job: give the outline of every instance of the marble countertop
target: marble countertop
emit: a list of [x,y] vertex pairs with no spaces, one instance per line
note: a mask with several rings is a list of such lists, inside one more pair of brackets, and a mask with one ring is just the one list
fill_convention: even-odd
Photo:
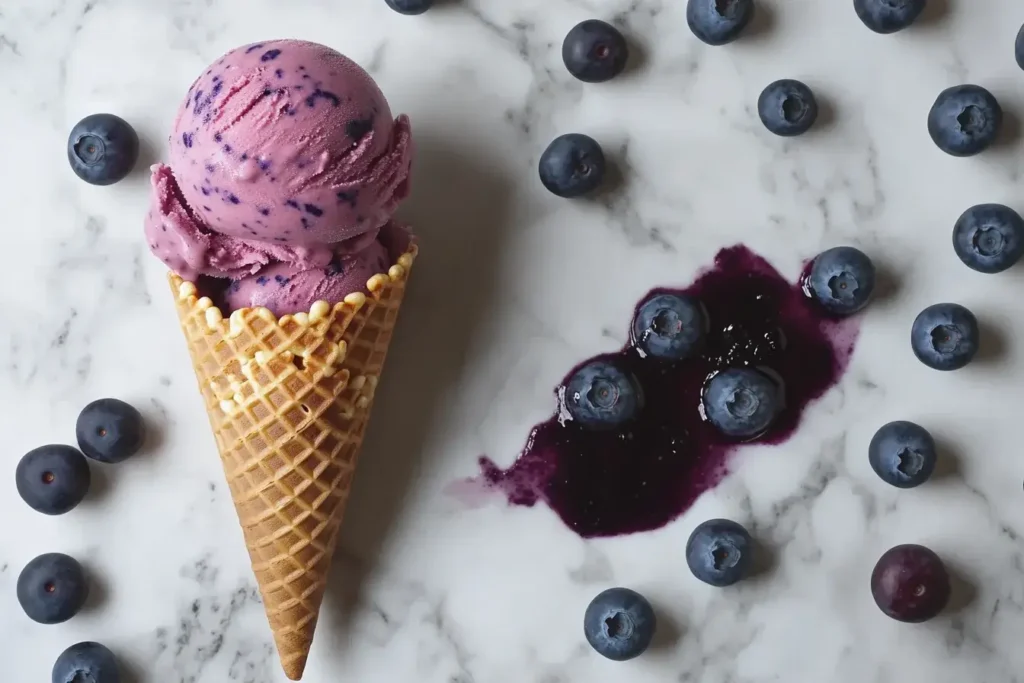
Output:
[[[159,261],[148,255],[141,233],[147,198],[146,164],[162,158],[175,107],[197,72],[230,47],[267,37],[299,37],[330,44],[368,67],[397,111],[410,114],[418,146],[413,196],[400,212],[422,235],[422,251],[381,385],[305,681],[460,683],[683,682],[1010,683],[1024,672],[1024,498],[1019,415],[1024,393],[1024,316],[1020,316],[1024,268],[989,277],[964,268],[950,246],[953,221],[971,204],[1000,201],[1022,211],[1020,121],[1024,114],[1024,75],[1013,62],[1013,39],[1024,15],[1017,0],[932,0],[921,24],[897,36],[875,36],[858,21],[848,0],[766,0],[754,35],[727,48],[707,48],[688,32],[681,0],[452,0],[417,18],[394,15],[381,0],[205,0],[7,0],[0,10],[0,126],[6,132],[0,186],[9,285],[0,291],[0,408],[8,474],[0,479],[0,639],[5,681],[43,681],[60,651],[77,640],[99,639],[125,660],[129,683],[279,683],[283,680]],[[732,474],[681,518],[657,532],[608,539],[580,540],[546,507],[510,507],[498,496],[470,505],[449,493],[452,481],[476,474],[482,453],[506,467],[522,448],[531,426],[553,412],[552,388],[577,360],[621,345],[634,302],[654,285],[686,285],[720,248],[742,241],[791,278],[821,249],[847,242],[869,252],[894,284],[863,316],[860,340],[843,381],[809,408],[797,434],[782,446],[745,448],[732,460]],[[85,504],[61,518],[37,515],[18,499],[12,474],[18,457],[43,442],[73,442],[75,417],[88,400],[117,395],[142,408],[158,437],[145,454],[115,468],[94,468],[94,488]],[[891,622],[878,611],[867,588],[871,567],[884,549],[904,541],[930,545],[955,573],[954,602],[943,616],[921,627]],[[728,591],[711,589],[689,575],[682,550],[692,526],[715,515],[747,523],[776,559],[770,575]],[[927,111],[940,89],[975,81],[997,95],[1010,118],[1001,144],[976,158],[956,160],[937,151],[925,129]],[[595,593],[615,584],[633,587],[653,600],[662,625],[652,653],[625,665],[591,652],[582,635],[582,612]],[[79,182],[68,168],[63,145],[74,121],[100,110],[129,119],[144,140],[140,170],[115,187],[95,188]],[[62,626],[30,623],[15,601],[15,578],[28,559],[51,550],[76,555],[97,579],[87,610]],[[541,188],[535,169],[540,150],[564,131],[597,137],[621,173],[617,189],[593,201],[560,201]],[[978,313],[985,336],[980,360],[958,373],[936,373],[917,363],[909,347],[909,326],[919,309],[941,300],[959,301]],[[910,419],[929,427],[944,449],[939,478],[909,493],[882,485],[867,465],[866,445],[880,423]],[[628,75],[604,86],[583,86],[561,67],[560,42],[572,24],[596,16],[622,26],[642,56]],[[823,101],[823,125],[800,140],[767,134],[755,116],[756,96],[768,82],[785,76],[806,81]]]

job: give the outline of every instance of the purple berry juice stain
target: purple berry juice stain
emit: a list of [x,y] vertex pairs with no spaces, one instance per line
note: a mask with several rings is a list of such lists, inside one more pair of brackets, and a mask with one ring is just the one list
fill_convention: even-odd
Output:
[[469,503],[478,505],[483,491],[501,492],[511,505],[532,506],[542,501],[581,537],[604,537],[659,529],[678,517],[727,474],[728,456],[744,444],[719,434],[701,415],[702,390],[710,377],[727,367],[758,366],[782,381],[786,404],[783,412],[765,434],[744,443],[777,444],[789,438],[797,427],[805,407],[835,385],[848,365],[860,328],[856,320],[831,318],[805,295],[800,283],[788,283],[768,262],[745,247],[735,246],[718,252],[713,267],[704,272],[686,290],[656,289],[643,299],[661,293],[687,294],[699,300],[706,310],[710,330],[700,355],[676,362],[647,357],[631,343],[618,352],[590,358],[566,375],[555,396],[579,367],[594,360],[609,360],[636,376],[644,396],[643,410],[633,420],[614,430],[590,430],[567,418],[564,410],[534,428],[520,457],[506,470],[486,457],[480,457],[481,476],[455,483],[448,491]]

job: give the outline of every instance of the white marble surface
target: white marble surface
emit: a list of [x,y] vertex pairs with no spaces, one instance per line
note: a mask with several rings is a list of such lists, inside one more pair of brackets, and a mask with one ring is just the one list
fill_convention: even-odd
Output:
[[[950,247],[951,224],[968,205],[994,200],[1022,209],[1020,120],[1024,114],[1024,75],[1013,62],[1012,40],[1024,16],[1019,0],[934,0],[922,25],[897,36],[874,36],[857,21],[849,0],[758,0],[772,11],[755,36],[726,48],[708,48],[688,34],[681,0],[454,0],[417,19],[395,15],[379,0],[7,0],[0,8],[0,128],[4,133],[0,191],[8,273],[0,295],[0,412],[7,474],[0,478],[0,649],[6,681],[44,681],[60,650],[82,638],[106,642],[128,663],[130,683],[283,682],[159,262],[147,254],[141,233],[148,185],[142,171],[113,188],[86,187],[68,169],[63,148],[70,125],[86,114],[108,109],[132,121],[146,142],[144,163],[159,159],[177,102],[203,66],[233,46],[268,37],[299,37],[329,43],[369,67],[397,111],[410,114],[419,146],[413,197],[401,212],[418,227],[424,245],[381,389],[305,681],[450,683],[665,683],[864,683],[1010,683],[1024,671],[1024,498],[1019,415],[1024,399],[1023,269],[988,277],[963,268]],[[551,388],[575,361],[621,343],[633,302],[654,284],[683,284],[723,246],[740,241],[768,257],[787,277],[796,277],[802,260],[837,242],[860,245],[897,278],[896,292],[867,311],[852,366],[840,385],[811,407],[797,436],[781,447],[748,449],[736,458],[733,474],[680,519],[659,532],[592,542],[576,538],[545,508],[509,508],[498,499],[470,511],[443,492],[454,478],[475,474],[480,453],[508,465],[533,425],[552,411]],[[72,441],[75,416],[87,401],[108,394],[137,403],[160,430],[148,453],[114,469],[96,469],[97,485],[84,505],[59,519],[36,515],[16,497],[12,469],[23,452],[42,443]],[[958,575],[954,609],[926,626],[904,626],[884,618],[871,601],[867,577],[880,552],[899,542],[923,542],[939,552]],[[735,590],[715,591],[688,575],[682,546],[695,523],[719,514],[747,522],[778,560],[772,575]],[[928,139],[924,117],[938,91],[961,81],[988,86],[1010,114],[1011,135],[997,148],[966,161],[945,156]],[[629,664],[611,663],[587,649],[581,615],[591,596],[611,585],[633,586],[654,600],[664,626],[652,653]],[[26,620],[14,597],[16,574],[37,553],[57,550],[80,557],[99,582],[88,610],[66,624],[47,628]],[[600,201],[566,202],[545,194],[533,168],[550,138],[572,130],[596,136],[623,168],[624,187]],[[907,339],[915,312],[941,299],[973,307],[985,327],[984,358],[960,373],[938,374],[915,363]],[[920,421],[947,447],[942,477],[913,492],[888,489],[869,470],[865,447],[876,427],[892,418]],[[572,24],[590,16],[615,20],[643,50],[641,67],[607,86],[582,86],[564,72],[557,49]],[[785,142],[763,131],[753,110],[760,88],[780,76],[804,79],[827,104],[826,126],[803,138]]]

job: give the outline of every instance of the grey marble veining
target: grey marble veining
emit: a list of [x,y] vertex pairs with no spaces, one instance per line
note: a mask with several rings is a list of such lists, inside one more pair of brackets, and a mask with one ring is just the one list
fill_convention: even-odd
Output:
[[[298,37],[328,43],[368,67],[397,111],[410,114],[418,149],[411,198],[401,211],[421,235],[422,249],[377,402],[305,680],[452,683],[666,683],[892,683],[1010,683],[1024,679],[1024,501],[1019,409],[1024,402],[1023,270],[985,277],[962,267],[949,244],[953,222],[971,204],[999,201],[1024,211],[1020,192],[1024,75],[1013,62],[1013,39],[1024,17],[1016,0],[932,0],[920,25],[895,36],[872,35],[856,19],[849,0],[765,0],[751,36],[726,48],[708,48],[688,32],[681,0],[448,0],[420,18],[400,17],[378,0],[202,0],[8,0],[0,9],[0,124],[6,133],[0,183],[7,287],[0,288],[0,406],[9,474],[22,453],[45,442],[72,442],[76,414],[90,399],[113,394],[139,406],[156,434],[145,453],[120,467],[95,468],[94,489],[83,505],[59,519],[36,515],[18,499],[10,473],[0,503],[0,651],[10,681],[46,680],[57,653],[79,639],[102,640],[126,662],[128,683],[282,683],[281,673],[159,262],[148,255],[142,236],[149,164],[164,157],[172,116],[195,74],[228,48],[265,37]],[[739,242],[766,256],[789,279],[821,249],[846,242],[868,251],[886,274],[887,292],[865,314],[858,346],[843,382],[811,406],[800,429],[786,445],[741,451],[726,479],[665,530],[628,537],[583,542],[545,508],[509,508],[498,497],[468,502],[449,495],[451,481],[475,474],[481,453],[506,466],[520,450],[532,425],[552,413],[551,388],[577,360],[622,344],[633,303],[653,285],[686,285],[720,248]],[[881,552],[903,541],[933,546],[955,574],[953,606],[942,618],[914,628],[886,620],[870,599],[868,575]],[[978,158],[956,160],[937,151],[925,131],[926,112],[940,89],[973,81],[994,92],[1009,115],[1005,140]],[[683,549],[692,526],[713,515],[737,518],[771,550],[770,570],[733,590],[715,591],[688,576]],[[628,585],[651,597],[662,625],[650,654],[626,665],[591,653],[582,635],[582,612],[593,595],[610,585]],[[84,115],[105,109],[129,119],[144,140],[139,171],[115,187],[86,187],[68,170],[63,146],[70,126]],[[13,594],[17,573],[32,556],[54,550],[78,556],[98,582],[85,612],[65,624],[44,628],[25,619]],[[909,327],[919,309],[941,300],[959,301],[976,311],[985,335],[980,361],[956,374],[931,373],[913,359]],[[566,202],[546,194],[535,175],[538,155],[556,134],[579,131],[597,137],[617,168],[613,189],[590,201]],[[870,472],[865,451],[875,428],[892,418],[918,421],[933,432],[946,456],[934,481],[912,492],[889,489]],[[627,33],[637,54],[624,78],[594,87],[572,80],[560,62],[560,42],[572,24],[593,16],[612,21]],[[756,116],[756,96],[767,83],[785,76],[807,81],[823,104],[821,126],[803,138],[783,140],[766,133]]]

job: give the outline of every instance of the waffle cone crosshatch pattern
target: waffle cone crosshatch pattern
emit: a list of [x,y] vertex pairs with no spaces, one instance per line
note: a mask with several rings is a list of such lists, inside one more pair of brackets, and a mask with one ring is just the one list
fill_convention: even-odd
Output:
[[368,294],[355,293],[333,306],[317,301],[309,312],[277,317],[264,308],[239,309],[226,318],[209,298],[201,297],[194,284],[171,273],[169,279],[177,310],[277,648],[285,673],[295,681],[301,677],[309,652],[338,535],[375,392],[417,248],[412,244],[386,274],[373,275],[367,283]]

